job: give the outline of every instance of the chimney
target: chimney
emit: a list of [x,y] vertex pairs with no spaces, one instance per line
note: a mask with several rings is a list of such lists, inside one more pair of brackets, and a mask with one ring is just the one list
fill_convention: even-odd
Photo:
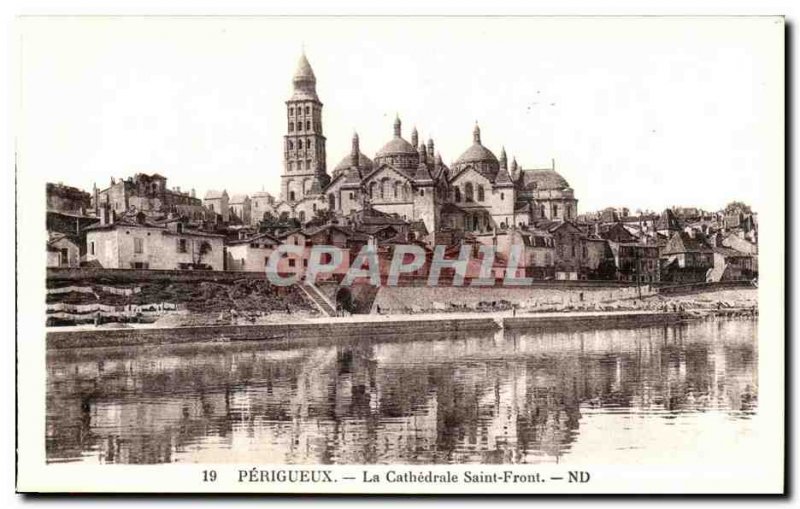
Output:
[[360,157],[359,138],[358,134],[354,132],[352,140],[351,159],[351,167],[358,167]]

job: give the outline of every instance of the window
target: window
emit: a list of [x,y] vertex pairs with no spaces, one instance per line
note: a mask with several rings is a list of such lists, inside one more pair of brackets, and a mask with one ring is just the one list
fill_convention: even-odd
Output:
[[143,249],[143,239],[141,238],[134,238],[134,253],[137,254],[142,254],[144,250]]
[[461,195],[460,188],[458,187],[454,187],[454,201],[456,202],[460,202],[461,200]]
[[500,197],[501,201],[504,200],[504,193],[501,192]]
[[293,132],[294,130],[294,122],[289,122],[288,126],[288,130],[289,132]]
[[298,149],[302,149],[303,147],[303,141],[302,139],[298,139],[297,142],[297,147]]
[[295,201],[295,191],[290,191],[289,194],[289,200],[291,201]]
[[91,255],[95,255],[95,243],[96,242],[92,241],[90,243],[90,253]]
[[310,121],[306,121],[306,130],[311,130],[311,123]]
[[68,265],[69,263],[69,255],[68,248],[61,248],[60,251],[60,265]]
[[289,139],[288,144],[288,148],[289,150],[293,150],[294,149],[294,145],[291,139],[290,141]]
[[424,189],[420,189],[420,196],[424,196],[425,194]]
[[468,202],[472,202],[474,201],[473,188],[472,183],[467,183],[465,186],[465,201]]
[[132,268],[137,269],[147,269],[150,265],[146,262],[132,262]]
[[349,195],[350,200],[354,200],[355,198],[355,196],[354,192],[350,192]]
[[305,114],[308,115],[310,114],[310,108],[311,107],[307,106],[305,108]]
[[288,263],[289,267],[295,267],[296,265],[296,260],[292,258],[290,258],[289,260],[288,258]]
[[477,193],[478,201],[482,203],[485,199],[484,189],[482,185],[479,185],[477,189]]
[[187,240],[185,239],[178,239],[177,244],[177,252],[180,253],[186,253],[187,251]]

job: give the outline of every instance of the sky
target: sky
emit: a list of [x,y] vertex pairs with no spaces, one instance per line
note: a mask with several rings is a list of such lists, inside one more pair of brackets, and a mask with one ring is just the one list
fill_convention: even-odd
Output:
[[502,147],[525,168],[554,166],[574,188],[581,213],[611,206],[656,210],[683,205],[715,210],[734,200],[743,200],[758,209],[770,200],[761,179],[766,172],[783,172],[783,24],[777,18],[554,18],[230,17],[61,18],[27,18],[18,23],[21,43],[17,136],[18,170],[47,182],[60,182],[90,191],[94,182],[103,189],[111,180],[140,172],[165,174],[169,186],[204,194],[208,189],[226,189],[230,195],[264,190],[279,195],[286,102],[291,93],[291,79],[303,47],[315,72],[327,144],[329,172],[349,152],[353,131],[359,134],[362,151],[371,158],[391,137],[393,118],[400,115],[406,140],[415,125],[425,141],[431,136],[447,165],[471,145],[473,124],[480,123],[483,144],[499,155]]

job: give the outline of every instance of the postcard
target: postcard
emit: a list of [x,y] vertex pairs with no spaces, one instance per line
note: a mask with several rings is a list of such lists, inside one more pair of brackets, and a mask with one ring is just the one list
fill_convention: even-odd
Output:
[[783,17],[273,16],[207,17],[29,16],[17,18],[15,96],[17,207],[18,491],[27,493],[580,494],[780,494],[784,492],[784,190],[785,26]]

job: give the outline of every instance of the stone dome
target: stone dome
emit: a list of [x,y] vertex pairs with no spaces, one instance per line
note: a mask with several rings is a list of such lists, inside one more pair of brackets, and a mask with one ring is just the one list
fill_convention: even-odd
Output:
[[[348,154],[334,167],[332,174],[334,177],[350,168],[352,161],[352,156]],[[358,166],[362,173],[370,171],[373,169],[373,161],[361,152],[359,152]]]
[[385,144],[376,154],[376,158],[393,155],[418,155],[417,149],[404,139],[400,137],[396,137]]
[[533,169],[531,170],[523,170],[522,174],[523,182],[523,188],[531,190],[562,190],[570,188],[569,184],[563,176],[551,169]]
[[495,155],[487,148],[479,144],[472,144],[455,162],[456,165],[462,165],[474,163],[488,163],[499,164],[499,162]]
[[375,160],[375,165],[388,164],[399,169],[415,170],[419,163],[419,156],[416,147],[401,137],[401,122],[398,116],[395,121],[394,126],[394,137],[388,142],[376,153]]
[[473,133],[473,144],[454,162],[453,167],[456,172],[459,172],[468,166],[472,166],[479,172],[491,180],[493,180],[499,170],[499,162],[496,156],[487,148],[482,145],[480,135],[480,127],[476,124]]

